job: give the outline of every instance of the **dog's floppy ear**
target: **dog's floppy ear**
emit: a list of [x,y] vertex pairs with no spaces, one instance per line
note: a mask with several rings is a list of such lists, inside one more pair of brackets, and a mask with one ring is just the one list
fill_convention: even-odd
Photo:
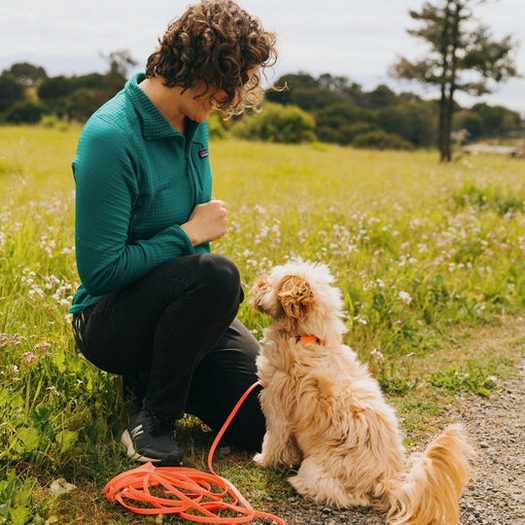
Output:
[[303,277],[299,275],[290,275],[283,278],[279,284],[277,297],[286,316],[300,320],[306,317],[313,309],[313,305],[315,296],[309,282]]
[[270,315],[275,314],[275,299],[273,296],[271,286],[266,277],[258,277],[255,282],[251,290],[251,295],[249,299],[249,304],[259,312]]

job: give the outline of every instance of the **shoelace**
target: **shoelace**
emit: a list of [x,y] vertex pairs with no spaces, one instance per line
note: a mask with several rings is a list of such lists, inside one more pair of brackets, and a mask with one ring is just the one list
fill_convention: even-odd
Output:
[[[287,525],[284,520],[271,514],[255,510],[232,483],[216,474],[212,465],[214,453],[223,435],[245,399],[261,383],[257,381],[247,389],[235,406],[217,435],[210,449],[208,457],[208,467],[211,473],[206,473],[193,468],[175,467],[156,467],[151,463],[147,463],[137,468],[120,474],[106,484],[104,492],[109,502],[116,501],[132,512],[148,515],[161,514],[176,514],[189,521],[212,524],[226,524],[247,523],[256,518],[269,518],[280,525]],[[233,517],[219,517],[215,511],[226,511],[237,514]],[[150,489],[154,489],[157,494],[152,494]],[[224,501],[227,497],[231,502]]]

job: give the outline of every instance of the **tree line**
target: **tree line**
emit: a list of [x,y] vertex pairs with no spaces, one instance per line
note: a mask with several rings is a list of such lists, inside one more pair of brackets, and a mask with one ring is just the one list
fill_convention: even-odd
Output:
[[[249,139],[294,143],[311,140],[361,147],[396,149],[433,148],[437,141],[439,105],[437,100],[425,100],[411,92],[397,94],[384,84],[370,91],[363,90],[362,86],[346,78],[325,73],[317,77],[304,73],[283,75],[274,84],[286,88],[282,90],[267,89],[264,111],[247,117],[241,121],[223,123],[215,116],[211,127],[213,135],[224,136],[229,133]],[[102,104],[123,88],[127,78],[126,64],[114,60],[107,73],[92,73],[80,76],[48,76],[44,68],[26,63],[15,64],[0,74],[0,120],[9,123],[38,123],[44,115],[53,115],[62,120],[84,122]],[[521,129],[523,123],[519,113],[501,106],[491,106],[481,102],[468,109],[456,106],[455,130],[464,129],[463,136],[471,140],[499,136]]]
[[[269,140],[279,142],[298,142],[315,139],[324,142],[363,148],[394,149],[434,148],[438,145],[440,104],[438,100],[426,100],[411,92],[396,94],[387,85],[381,85],[370,91],[344,77],[335,77],[327,73],[316,78],[306,73],[282,75],[276,82],[275,86],[287,86],[284,90],[268,90],[266,96],[267,104],[263,112],[243,121],[233,132],[244,138]],[[525,132],[525,126],[519,113],[498,105],[493,107],[485,103],[479,103],[465,109],[455,103],[454,108],[456,116],[451,137],[458,141],[467,142]]]
[[522,127],[520,115],[501,106],[491,107],[486,104],[477,104],[469,109],[463,109],[456,103],[456,93],[462,92],[475,96],[491,93],[495,85],[520,75],[515,66],[514,51],[518,45],[509,34],[497,41],[486,26],[480,23],[475,16],[475,8],[487,0],[435,0],[424,2],[420,11],[410,10],[409,14],[416,27],[407,29],[407,33],[425,43],[426,55],[413,61],[403,57],[390,67],[390,76],[413,81],[437,90],[440,97],[434,102],[426,102],[411,93],[396,95],[384,84],[369,93],[363,93],[361,87],[345,78],[321,75],[317,80],[308,75],[295,75],[283,79],[294,89],[287,93],[269,93],[268,97],[282,104],[295,104],[315,117],[315,132],[321,140],[357,146],[399,148],[438,146],[441,161],[450,161],[453,130],[462,129],[461,137],[473,139],[497,135]]
[[[307,73],[288,74],[274,83],[282,88],[267,90],[265,111],[239,121],[234,119],[223,124],[215,114],[210,121],[212,134],[223,136],[230,132],[245,138],[281,142],[297,142],[312,140],[362,147],[404,149],[438,147],[442,161],[451,160],[451,143],[455,133],[464,140],[476,140],[483,137],[492,137],[523,130],[523,122],[519,114],[502,106],[494,107],[481,102],[469,108],[461,108],[454,99],[458,91],[475,96],[490,93],[494,85],[519,75],[514,62],[513,51],[517,44],[510,36],[495,41],[486,26],[475,23],[474,7],[486,0],[434,0],[434,3],[424,2],[421,11],[410,10],[409,15],[419,27],[406,30],[411,35],[425,41],[429,52],[419,60],[400,59],[390,67],[390,75],[433,87],[440,93],[438,99],[428,101],[411,92],[397,94],[384,84],[368,92],[346,77],[325,73],[316,78]],[[107,58],[109,69],[105,74],[94,73],[82,76],[66,77],[48,77],[43,68],[26,63],[15,64],[0,74],[0,122],[37,122],[46,114],[51,113],[62,119],[84,121],[102,104],[122,88],[126,80],[129,66],[136,64],[126,50],[112,52]]]
[[[305,73],[284,75],[276,81],[276,85],[288,87],[283,91],[268,90],[266,97],[268,101],[287,107],[298,107],[314,118],[313,134],[321,141],[361,147],[397,148],[406,149],[435,147],[438,139],[439,100],[425,100],[411,92],[396,94],[387,85],[380,85],[371,91],[364,91],[361,86],[344,77],[334,77],[329,74],[323,74],[317,78]],[[501,106],[491,106],[485,103],[478,103],[469,108],[462,108],[457,104],[453,105],[456,116],[453,131],[463,130],[455,134],[465,140],[478,140],[482,138],[503,136],[521,129],[524,124],[519,113]],[[272,114],[265,117],[266,109],[259,117],[263,129],[265,119],[275,118]]]
[[122,89],[127,79],[129,67],[136,64],[127,50],[120,50],[111,53],[105,58],[108,63],[108,70],[104,73],[94,73],[78,76],[48,76],[44,68],[26,62],[14,64],[0,73],[0,122],[15,123],[38,123],[46,115],[53,115],[62,120],[84,122],[99,107]]

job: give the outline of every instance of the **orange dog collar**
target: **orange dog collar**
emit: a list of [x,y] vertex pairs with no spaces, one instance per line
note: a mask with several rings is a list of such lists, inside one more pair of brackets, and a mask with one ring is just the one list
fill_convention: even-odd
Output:
[[325,344],[323,340],[315,336],[296,336],[295,341],[296,339],[296,342],[304,345],[305,344],[312,344],[323,345]]

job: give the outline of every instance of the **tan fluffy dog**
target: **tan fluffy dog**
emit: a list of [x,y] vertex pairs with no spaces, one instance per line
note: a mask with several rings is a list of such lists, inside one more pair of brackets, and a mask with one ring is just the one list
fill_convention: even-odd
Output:
[[299,472],[288,480],[301,495],[320,504],[331,504],[341,508],[356,506],[370,506],[382,511],[388,511],[388,521],[393,524],[459,524],[458,500],[468,477],[468,457],[473,451],[465,440],[459,426],[450,426],[428,446],[423,454],[410,458],[412,466],[408,473],[403,474],[404,452],[394,410],[386,404],[378,385],[351,349],[341,343],[345,327],[341,319],[342,303],[339,291],[331,285],[332,278],[326,266],[298,261],[274,268],[268,277],[260,277],[252,288],[250,302],[255,309],[273,317],[275,321],[264,333],[261,353],[257,362],[259,377],[263,387],[260,398],[267,426],[261,453],[255,456],[255,461],[262,466],[300,465]]

